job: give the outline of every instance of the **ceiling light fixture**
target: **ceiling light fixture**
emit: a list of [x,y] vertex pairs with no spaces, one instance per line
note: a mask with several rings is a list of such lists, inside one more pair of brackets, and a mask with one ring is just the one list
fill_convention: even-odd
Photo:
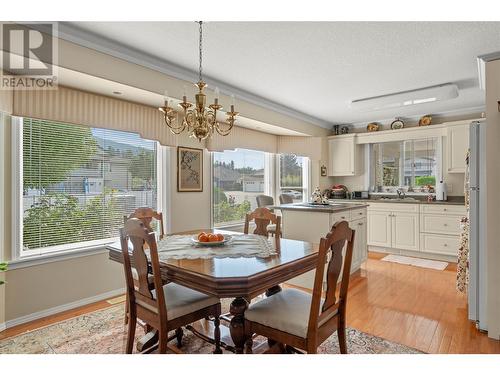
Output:
[[199,80],[195,85],[199,90],[195,97],[195,109],[189,109],[194,105],[187,101],[186,93],[184,93],[182,101],[179,105],[183,110],[183,118],[181,124],[177,126],[177,120],[178,116],[174,109],[170,106],[170,100],[166,92],[165,97],[165,105],[158,108],[163,114],[165,122],[173,134],[179,135],[186,129],[190,136],[196,138],[200,141],[212,136],[214,131],[223,136],[229,135],[234,125],[238,113],[234,109],[234,96],[232,96],[230,111],[226,113],[227,117],[226,120],[227,124],[222,124],[217,121],[217,115],[218,111],[222,110],[222,105],[219,104],[219,89],[216,87],[214,91],[215,95],[214,103],[210,105],[206,109],[206,96],[203,91],[207,86],[202,77],[202,46],[203,36],[202,21],[199,21]]
[[458,87],[454,84],[448,83],[441,85],[433,86],[420,89],[373,97],[355,100],[351,101],[350,108],[361,111],[374,111],[421,104],[453,99],[459,96]]

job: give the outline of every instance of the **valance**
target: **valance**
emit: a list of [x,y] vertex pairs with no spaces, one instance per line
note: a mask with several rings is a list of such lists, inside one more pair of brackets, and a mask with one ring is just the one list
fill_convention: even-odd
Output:
[[[108,128],[122,131],[138,133],[143,138],[157,141],[166,146],[178,146],[190,141],[183,135],[175,135],[170,132],[157,108],[62,86],[54,90],[14,90],[13,94],[8,91],[0,91],[1,110],[17,116],[69,123],[94,127]],[[228,136],[215,135],[206,141],[206,148],[210,151],[216,151],[233,150],[237,148],[253,150],[271,153],[290,153],[311,158],[313,160],[321,160],[321,137],[293,136],[279,136],[239,126],[235,126]]]
[[322,137],[291,136],[278,136],[278,145],[277,152],[281,154],[294,154],[300,156],[308,157],[312,160],[320,160],[322,155]]
[[207,149],[210,151],[216,151],[221,152],[225,150],[233,150],[237,148],[261,151],[271,153],[277,153],[277,135],[266,133],[238,126],[235,126],[228,136],[221,136],[217,134],[207,140]]
[[166,146],[178,146],[178,137],[172,134],[164,124],[162,116],[156,108],[74,89],[62,86],[54,90],[15,90],[13,100],[13,115],[18,116],[49,120],[88,126],[106,128],[137,133],[146,139],[155,140]]
[[[12,113],[13,107],[13,94],[12,90],[4,88],[0,88],[0,112],[4,112],[10,114]],[[0,71],[0,77],[4,76],[3,75],[3,71],[1,69]]]

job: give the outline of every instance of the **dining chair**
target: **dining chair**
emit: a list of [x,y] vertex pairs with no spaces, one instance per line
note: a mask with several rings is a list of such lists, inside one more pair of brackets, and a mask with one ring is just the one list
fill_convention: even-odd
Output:
[[[312,294],[297,289],[289,288],[252,304],[248,308],[245,312],[245,336],[250,337],[254,334],[265,336],[280,349],[290,351],[303,350],[309,353],[317,353],[317,347],[336,331],[338,335],[340,351],[343,355],[347,353],[346,336],[346,306],[355,231],[350,229],[347,221],[340,221],[335,224],[327,235],[320,241],[314,285]],[[325,268],[326,268],[326,285],[325,298],[322,297]],[[246,345],[247,351],[251,352],[252,341],[250,338]],[[339,297],[336,297],[337,287],[341,274]],[[331,259],[327,262],[329,254]]]
[[287,194],[280,194],[279,198],[280,204],[292,204],[293,202],[293,197],[291,195]]
[[124,215],[124,224],[128,219],[132,218],[136,218],[141,220],[149,231],[153,231],[153,228],[151,226],[152,219],[156,219],[159,223],[160,227],[160,234],[159,238],[162,240],[165,234],[164,229],[163,214],[151,208],[147,207],[139,207],[134,210],[130,215]]
[[276,249],[280,249],[281,225],[281,217],[274,214],[267,208],[261,207],[263,208],[257,208],[252,212],[246,214],[245,218],[244,233],[248,235],[249,231],[250,223],[253,222],[255,223],[256,227],[252,233],[268,237],[271,232],[269,223],[270,224],[274,225],[274,233]]
[[[274,204],[274,199],[272,196],[262,195],[258,195],[256,198],[257,205],[260,209],[261,208],[268,206],[273,206]],[[276,229],[275,225],[271,224],[268,227],[268,231],[271,236],[275,236],[276,230]],[[274,209],[270,209],[271,212],[274,212]]]
[[[137,319],[143,320],[147,326],[158,330],[159,338],[158,348],[160,353],[166,353],[168,341],[177,338],[177,345],[181,347],[183,332],[182,327],[202,319],[214,318],[214,333],[215,353],[221,353],[220,342],[220,321],[221,305],[218,298],[201,293],[173,282],[163,285],[160,273],[160,267],[155,234],[148,229],[142,221],[136,218],[132,218],[127,221],[120,234],[121,246],[124,262],[124,266],[129,309],[129,318],[126,347],[126,353],[132,353],[134,341]],[[134,283],[133,268],[137,271],[138,284]],[[174,330],[176,334],[168,338],[168,332]],[[145,251],[145,243],[148,247],[149,261]],[[153,277],[153,283],[150,282],[150,273]]]
[[[134,210],[130,215],[124,215],[124,226],[129,218],[136,218],[142,221],[147,229],[151,232],[154,231],[151,225],[152,220],[155,219],[159,222],[160,228],[160,234],[159,238],[163,240],[164,234],[164,228],[163,217],[162,213],[148,207],[139,207]],[[129,305],[126,300],[125,309],[124,322],[125,326],[128,322],[128,309]],[[137,278],[136,271],[133,269],[134,282],[137,284]],[[149,275],[151,283],[152,283],[152,275]],[[128,298],[126,295],[126,299]]]

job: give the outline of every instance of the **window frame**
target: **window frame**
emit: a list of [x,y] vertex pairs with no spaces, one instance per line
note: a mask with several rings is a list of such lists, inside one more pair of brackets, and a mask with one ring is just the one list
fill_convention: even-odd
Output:
[[[397,195],[396,189],[407,188],[408,185],[390,186],[382,186],[382,192],[372,191],[372,187],[376,187],[375,182],[375,171],[373,167],[374,160],[373,155],[373,147],[378,144],[389,143],[387,142],[379,142],[375,143],[370,143],[367,148],[366,160],[369,165],[366,182],[366,188],[372,195]],[[443,179],[443,136],[435,136],[431,137],[408,139],[412,142],[426,140],[433,137],[436,141],[435,149],[436,159],[436,175],[435,173],[436,182]],[[434,194],[436,193],[414,192],[407,192],[407,194],[414,195],[425,195]],[[400,181],[404,179],[404,165],[403,167],[403,172],[400,171]],[[413,144],[412,145],[412,159],[415,156]],[[414,170],[413,172],[412,178],[414,181]],[[404,140],[400,140],[399,142],[404,142]],[[391,191],[386,191],[387,189],[391,189]],[[396,141],[388,141],[392,143]],[[415,169],[413,165],[411,169]],[[414,185],[412,188],[416,188]]]
[[[29,259],[34,259],[51,258],[57,256],[90,251],[104,248],[107,245],[119,240],[119,237],[115,237],[97,240],[85,241],[28,250],[23,250],[23,203],[22,205],[23,191],[23,117],[12,116],[11,122],[12,128],[11,137],[12,143],[12,152],[11,156],[12,162],[11,171],[12,185],[12,230],[12,246],[11,259],[14,261],[21,261]],[[162,182],[168,173],[163,171],[166,150],[156,141],[156,169],[157,206],[155,209],[160,209],[164,210],[167,201],[164,197],[164,188]]]
[[[302,177],[303,181],[302,202],[308,202],[311,189],[311,158],[298,155],[294,155],[305,159],[305,163],[303,165]],[[276,199],[278,199],[282,189],[280,176],[281,174],[280,158],[282,154],[276,154],[275,169],[275,195]]]

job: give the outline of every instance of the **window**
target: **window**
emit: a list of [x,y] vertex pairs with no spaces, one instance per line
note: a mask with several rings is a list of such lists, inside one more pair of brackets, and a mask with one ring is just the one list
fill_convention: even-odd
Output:
[[374,192],[393,192],[400,187],[405,187],[416,192],[422,192],[426,190],[428,185],[435,187],[438,164],[438,138],[379,143],[371,146],[371,186],[370,190]]
[[20,219],[18,225],[18,240],[21,250],[20,256],[31,255],[83,247],[106,242],[119,235],[119,230],[123,225],[123,216],[140,206],[157,207],[157,142],[141,139],[137,134],[26,118],[20,121],[18,137],[19,172],[18,209]]
[[269,194],[270,189],[267,188],[269,168],[267,168],[269,155],[263,152],[239,149],[233,151],[217,152],[213,152],[213,222],[214,226],[230,225],[236,223],[241,223],[244,219],[246,213],[254,210],[257,206],[256,199],[257,195],[264,194]]
[[305,157],[302,157],[291,154],[283,154],[279,156],[279,162],[278,194],[287,194],[293,197],[294,202],[299,202],[306,201],[309,194],[308,189],[309,182],[308,171],[309,159]]

